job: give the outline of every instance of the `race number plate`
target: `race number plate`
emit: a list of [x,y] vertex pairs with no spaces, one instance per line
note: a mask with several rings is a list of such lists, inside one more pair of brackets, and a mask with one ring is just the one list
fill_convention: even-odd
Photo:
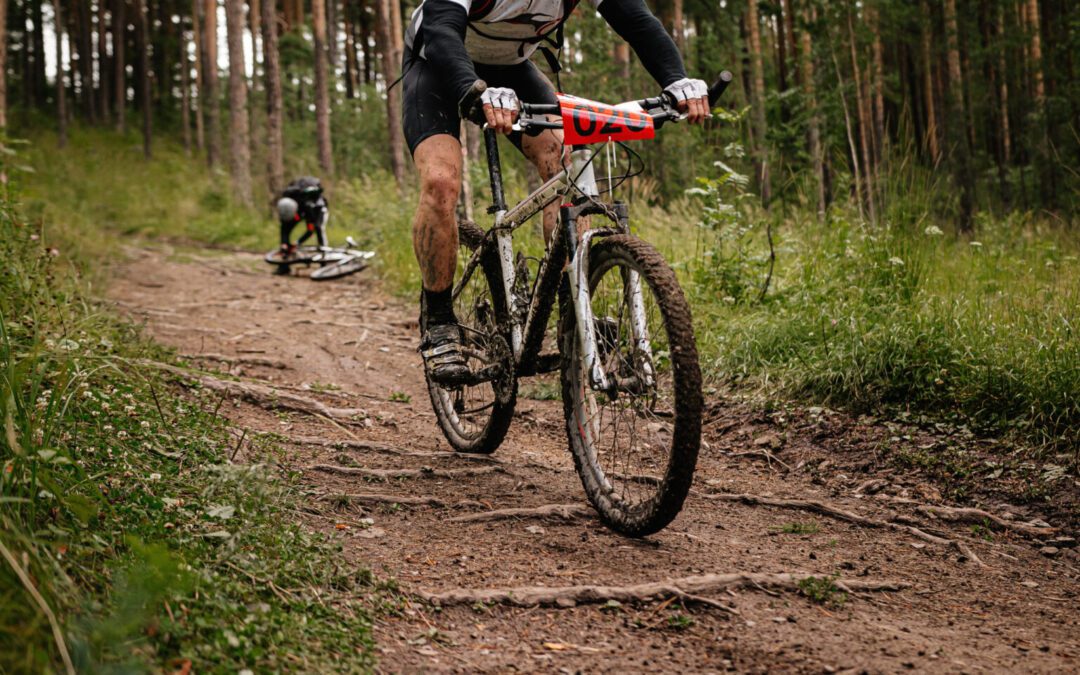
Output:
[[558,95],[562,116],[565,145],[581,145],[606,142],[610,140],[620,141],[629,140],[647,140],[655,137],[655,130],[652,117],[640,112],[618,109],[610,105],[567,95]]

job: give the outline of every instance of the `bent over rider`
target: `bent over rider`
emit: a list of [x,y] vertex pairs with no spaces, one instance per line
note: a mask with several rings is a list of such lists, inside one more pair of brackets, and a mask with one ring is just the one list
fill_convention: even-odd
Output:
[[[461,350],[462,332],[452,309],[452,293],[458,244],[455,208],[461,186],[462,156],[458,137],[462,118],[471,119],[481,112],[489,127],[508,136],[547,180],[561,170],[563,163],[562,130],[547,130],[536,137],[511,131],[519,110],[518,100],[541,105],[558,103],[553,86],[529,59],[544,42],[552,43],[579,0],[424,0],[413,14],[406,33],[403,61],[403,130],[420,176],[420,197],[413,223],[413,242],[423,281],[423,300],[427,308],[426,328],[421,345],[425,365],[434,380],[447,385],[462,383],[470,373]],[[588,0],[612,28],[629,43],[653,78],[676,100],[691,122],[700,123],[708,116],[707,87],[703,81],[688,78],[676,44],[641,0]],[[558,207],[552,205],[545,209],[543,225],[546,239],[554,232]]]
[[[329,215],[328,204],[323,194],[323,189],[318,178],[305,176],[294,180],[285,187],[277,204],[280,226],[280,246],[282,258],[286,259],[296,253],[296,248],[314,234],[320,247],[329,246],[326,231]],[[291,232],[300,221],[306,223],[307,231],[298,239],[297,244],[291,244]]]

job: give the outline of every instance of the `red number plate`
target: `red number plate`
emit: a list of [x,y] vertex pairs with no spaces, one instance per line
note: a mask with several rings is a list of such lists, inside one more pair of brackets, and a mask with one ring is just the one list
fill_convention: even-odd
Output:
[[571,96],[559,95],[559,99],[564,129],[564,145],[580,145],[606,142],[610,140],[647,140],[655,137],[655,130],[652,117],[644,113],[618,109],[609,105]]

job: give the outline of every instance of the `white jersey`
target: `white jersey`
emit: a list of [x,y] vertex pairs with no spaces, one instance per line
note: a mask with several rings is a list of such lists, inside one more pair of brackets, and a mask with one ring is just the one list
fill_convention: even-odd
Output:
[[[540,38],[553,32],[577,4],[577,0],[446,0],[462,6],[470,16],[465,39],[466,52],[475,63],[495,65],[512,65],[528,60],[540,45]],[[423,1],[412,15],[405,39],[406,45],[411,48],[423,20]],[[588,0],[596,8],[603,0]],[[420,55],[430,59],[433,55],[424,53],[423,48]]]

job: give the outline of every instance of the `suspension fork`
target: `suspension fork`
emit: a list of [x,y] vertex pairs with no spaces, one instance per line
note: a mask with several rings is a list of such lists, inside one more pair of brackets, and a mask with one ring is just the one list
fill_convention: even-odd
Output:
[[[611,391],[611,386],[599,358],[589,286],[588,259],[591,239],[595,233],[593,229],[578,237],[577,218],[587,212],[590,205],[586,203],[580,206],[563,205],[560,211],[560,221],[563,225],[564,246],[570,262],[568,273],[571,300],[574,308],[579,345],[591,386],[602,391]],[[572,176],[578,189],[586,196],[593,197],[598,196],[593,169],[587,149],[582,148],[572,151]]]

